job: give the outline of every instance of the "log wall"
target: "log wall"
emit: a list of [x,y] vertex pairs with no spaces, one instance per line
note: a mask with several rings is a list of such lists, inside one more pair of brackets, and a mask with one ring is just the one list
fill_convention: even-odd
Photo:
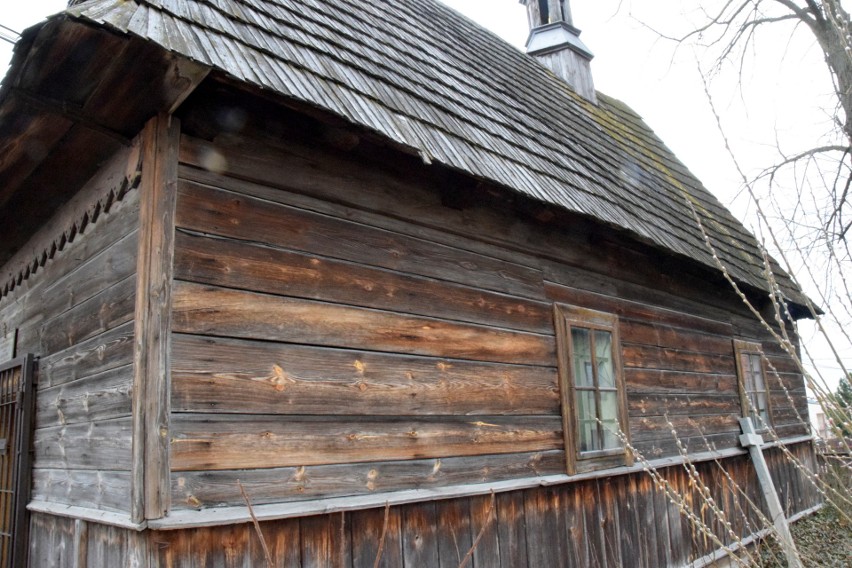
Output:
[[0,323],[5,334],[16,334],[15,352],[39,355],[34,438],[33,500],[118,512],[126,511],[130,494],[131,400],[135,274],[138,220],[138,193],[132,187],[139,156],[132,148],[119,151],[71,202],[60,211],[1,272],[14,286],[7,286],[0,301]]
[[[467,566],[486,568],[593,567],[634,566],[638,567],[685,566],[716,551],[720,546],[679,513],[680,504],[673,502],[645,472],[495,494],[349,512],[263,522],[259,524],[275,566],[286,567],[458,567],[472,549]],[[32,533],[41,545],[31,548],[32,567],[75,568],[110,566],[143,566],[154,568],[261,566],[266,562],[261,542],[251,523],[193,529],[137,532],[39,514],[33,517]],[[747,456],[738,456],[717,462],[696,463],[698,478],[714,500],[731,511],[731,530],[742,539],[763,525],[745,503],[745,496],[764,506],[754,471]],[[765,453],[788,516],[813,508],[820,500],[801,472],[775,448]],[[712,513],[682,465],[658,470],[684,500],[684,505],[727,546],[738,542],[723,526],[723,519]],[[814,467],[813,447],[807,443],[788,447],[794,456],[807,467]],[[733,492],[730,480],[736,480],[744,493]]]
[[[257,504],[558,474],[565,471],[552,305],[559,302],[619,315],[631,441],[649,460],[676,456],[678,440],[691,452],[737,447],[741,412],[732,339],[760,340],[780,375],[772,383],[776,431],[783,437],[807,434],[807,410],[802,378],[730,291],[690,268],[582,222],[549,224],[546,215],[522,215],[464,198],[465,188],[443,187],[427,167],[413,163],[405,174],[313,144],[238,136],[219,137],[214,144],[186,134],[182,138],[177,201],[172,325],[171,476],[173,510],[241,505],[238,478]],[[458,190],[460,206],[446,196]]]

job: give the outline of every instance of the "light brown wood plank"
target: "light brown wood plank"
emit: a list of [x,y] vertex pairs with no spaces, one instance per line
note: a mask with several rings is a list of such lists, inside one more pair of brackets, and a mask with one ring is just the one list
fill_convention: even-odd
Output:
[[266,414],[432,415],[559,415],[559,395],[554,368],[547,368],[394,355],[379,353],[175,334],[172,345],[172,409],[176,412],[210,412]]
[[430,421],[401,418],[396,420],[291,418],[285,421],[259,417],[184,415],[178,414],[172,418],[172,466],[174,471],[185,471],[264,468],[372,461],[381,461],[544,451],[562,448],[561,419],[545,417],[476,417],[452,420],[446,417]]
[[259,339],[452,358],[549,366],[556,360],[553,337],[373,310],[186,283],[176,281],[173,292],[173,330],[182,333]]

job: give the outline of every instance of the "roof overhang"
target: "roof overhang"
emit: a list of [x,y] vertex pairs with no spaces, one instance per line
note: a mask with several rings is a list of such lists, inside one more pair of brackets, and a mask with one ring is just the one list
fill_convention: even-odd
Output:
[[207,73],[208,68],[167,52],[152,43],[114,33],[104,28],[76,21],[61,14],[25,31],[16,47],[9,70],[0,88],[0,226],[4,227],[0,250],[0,265],[8,260],[26,241],[97,169],[99,165],[121,147],[129,144],[149,118],[159,112],[170,112],[194,89]]

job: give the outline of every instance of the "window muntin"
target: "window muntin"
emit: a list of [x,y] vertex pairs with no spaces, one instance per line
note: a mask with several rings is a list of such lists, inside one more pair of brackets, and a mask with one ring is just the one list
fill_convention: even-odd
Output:
[[617,333],[618,321],[615,315],[571,306],[555,305],[560,371],[560,383],[563,393],[563,424],[565,432],[566,459],[569,473],[616,466],[629,462],[629,457],[618,431],[627,432],[626,407],[619,355],[620,346]]
[[771,425],[771,411],[769,401],[769,395],[761,345],[758,343],[735,340],[734,345],[737,362],[737,371],[742,410],[742,415],[751,417],[756,429],[766,428]]

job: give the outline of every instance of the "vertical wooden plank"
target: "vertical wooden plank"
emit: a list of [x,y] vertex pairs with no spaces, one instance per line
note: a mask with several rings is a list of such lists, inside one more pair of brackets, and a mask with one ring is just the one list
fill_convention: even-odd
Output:
[[140,189],[140,222],[136,293],[133,403],[133,477],[131,515],[135,522],[164,517],[170,507],[169,474],[169,383],[170,300],[174,247],[174,218],[177,183],[177,164],[180,128],[178,120],[171,116],[160,115],[148,121],[141,136],[143,162]]
[[670,535],[669,504],[668,499],[663,489],[651,481],[650,483],[653,496],[653,515],[656,533],[656,539],[653,546],[656,552],[656,556],[657,562],[651,566],[670,566],[673,564],[672,553],[672,547]]
[[582,492],[584,521],[589,551],[589,567],[606,567],[606,557],[604,537],[602,512],[599,506],[600,498],[597,481],[592,480],[578,485],[577,489]]
[[403,511],[403,564],[405,568],[413,568],[439,565],[438,541],[436,531],[436,518],[435,503],[429,502],[406,506]]
[[85,568],[88,564],[88,523],[80,519],[76,519],[74,529],[74,545],[73,556],[75,564],[78,568]]
[[471,533],[474,539],[479,538],[479,542],[473,553],[473,567],[478,568],[497,568],[501,566],[499,541],[498,536],[497,505],[496,495],[489,496],[479,496],[470,498],[470,519]]
[[583,492],[576,484],[564,485],[563,507],[562,507],[565,520],[566,539],[569,559],[568,566],[576,568],[582,568],[590,565],[588,543],[589,537],[586,529],[584,517]]
[[[300,524],[298,519],[288,519],[271,523],[265,523],[261,525],[267,544],[276,566],[283,568],[293,568],[301,566],[300,533]],[[264,565],[259,562],[259,566]]]
[[354,568],[373,568],[376,564],[380,546],[384,542],[381,552],[381,556],[378,566],[382,568],[395,568],[403,565],[401,530],[401,509],[397,507],[387,508],[387,527],[385,531],[385,508],[353,512],[351,516],[352,534],[352,560]]
[[564,536],[567,531],[564,525],[564,516],[562,525],[557,512],[560,505],[559,492],[552,488],[542,488],[527,489],[524,493],[524,504],[528,562],[530,566],[562,566],[565,556],[565,540]]
[[600,508],[606,566],[623,566],[620,544],[621,534],[619,512],[616,502],[618,495],[617,484],[623,481],[624,477],[604,478],[598,481],[599,499],[598,503]]
[[333,561],[334,555],[332,549],[332,533],[334,529],[330,521],[330,515],[303,517],[300,522],[301,554],[303,568],[331,568],[335,565]]
[[532,565],[528,563],[526,537],[523,493],[517,491],[497,495],[498,530],[501,566],[507,568]]
[[438,549],[439,553],[439,566],[443,568],[457,568],[470,549],[473,541],[471,534],[470,515],[470,505],[468,499],[460,498],[456,499],[439,501],[436,504]]

